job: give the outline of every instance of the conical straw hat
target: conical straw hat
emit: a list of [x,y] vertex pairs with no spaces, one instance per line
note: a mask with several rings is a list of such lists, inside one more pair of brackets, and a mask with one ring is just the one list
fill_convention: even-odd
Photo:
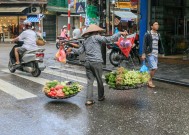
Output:
[[82,37],[89,33],[94,32],[101,32],[105,31],[105,30],[94,24],[93,24],[89,25],[89,26],[86,31],[82,34]]

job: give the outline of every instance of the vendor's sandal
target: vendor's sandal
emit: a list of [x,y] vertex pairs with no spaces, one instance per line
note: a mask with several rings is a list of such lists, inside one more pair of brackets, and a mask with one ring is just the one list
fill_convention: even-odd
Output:
[[151,83],[149,83],[147,84],[149,88],[155,88],[155,85]]
[[100,98],[99,97],[98,101],[104,101],[105,100],[105,96],[104,96]]
[[86,106],[92,105],[96,102],[92,100],[90,100],[85,103]]

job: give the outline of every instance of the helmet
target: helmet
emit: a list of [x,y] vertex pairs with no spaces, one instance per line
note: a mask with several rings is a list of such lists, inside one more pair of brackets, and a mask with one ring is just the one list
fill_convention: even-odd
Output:
[[32,27],[32,23],[30,21],[26,20],[23,22],[23,23],[26,29],[28,29]]
[[26,20],[22,23],[25,25],[31,25],[31,22],[27,20]]
[[64,24],[63,29],[68,27],[65,25]]

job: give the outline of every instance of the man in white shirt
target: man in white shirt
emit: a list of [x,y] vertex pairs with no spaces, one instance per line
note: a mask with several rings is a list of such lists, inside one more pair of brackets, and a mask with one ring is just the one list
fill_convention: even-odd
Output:
[[81,37],[81,32],[79,28],[77,28],[73,27],[75,28],[72,33],[73,39],[77,39]]
[[24,41],[24,45],[23,43],[22,47],[15,48],[15,49],[14,53],[15,51],[16,63],[14,63],[18,65],[20,64],[19,55],[20,53],[21,55],[26,51],[30,50],[34,50],[38,49],[38,46],[36,45],[37,35],[31,28],[32,26],[31,22],[30,22],[26,20],[25,22],[24,20],[25,31],[24,31],[16,38],[12,40],[12,42],[19,41]]
[[87,28],[86,24],[85,26],[84,24],[82,27],[82,34],[85,33],[85,32]]

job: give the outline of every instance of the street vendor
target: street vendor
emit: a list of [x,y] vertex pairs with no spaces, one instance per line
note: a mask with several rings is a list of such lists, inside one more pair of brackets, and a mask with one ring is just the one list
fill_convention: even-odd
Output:
[[86,59],[85,66],[86,70],[87,82],[87,94],[86,101],[85,105],[91,105],[95,103],[93,99],[93,85],[95,78],[96,78],[98,85],[98,101],[102,101],[105,99],[104,92],[104,88],[102,79],[102,75],[103,69],[102,71],[103,64],[102,66],[103,61],[102,57],[101,48],[102,43],[113,42],[118,40],[118,39],[121,35],[125,36],[128,34],[127,31],[123,32],[119,32],[109,37],[102,36],[99,34],[105,30],[96,25],[93,24],[92,23],[82,35],[85,39],[84,44],[78,49],[74,48],[70,48],[68,49],[69,53],[71,51],[75,53],[80,54],[84,52],[86,53],[85,55]]

